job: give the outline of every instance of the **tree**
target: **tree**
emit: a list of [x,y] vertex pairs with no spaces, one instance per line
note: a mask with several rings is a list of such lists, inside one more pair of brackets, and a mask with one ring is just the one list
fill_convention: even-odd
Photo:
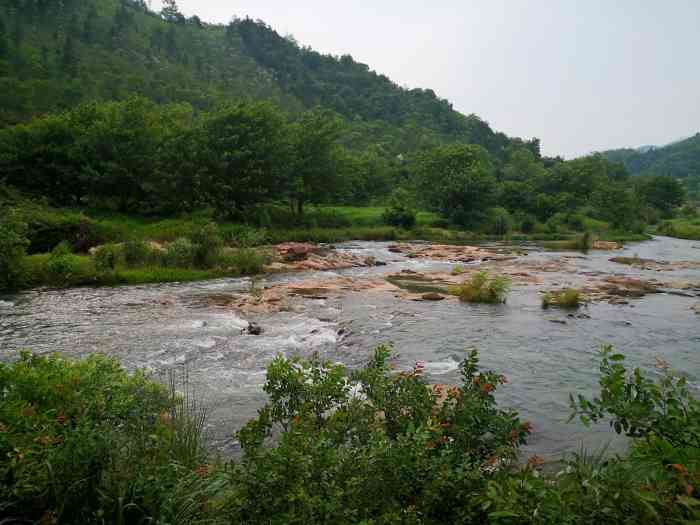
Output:
[[71,76],[76,74],[79,62],[76,46],[72,34],[68,34],[65,41],[61,57],[61,64],[64,72]]
[[599,218],[608,222],[614,229],[623,230],[630,230],[634,228],[635,224],[640,222],[640,207],[634,195],[633,189],[621,183],[612,183],[598,189],[593,196]]
[[309,202],[319,203],[337,190],[340,183],[339,170],[339,162],[342,149],[337,142],[341,129],[340,120],[331,112],[318,109],[314,109],[304,114],[291,128],[291,138],[293,149],[292,175],[289,191],[290,202],[299,215],[303,214],[305,204]]
[[160,13],[163,19],[169,22],[173,22],[177,23],[181,22],[185,20],[184,16],[181,14],[177,5],[176,0],[163,0],[163,6]]
[[7,29],[4,22],[0,16],[0,58],[4,58],[8,54],[9,48],[8,40]]
[[486,211],[493,203],[497,184],[491,159],[488,153],[483,147],[475,145],[457,144],[435,148],[423,154],[418,158],[414,170],[418,194],[430,208],[448,217],[456,223],[471,227],[478,225],[483,219]]
[[84,20],[81,34],[81,38],[84,43],[90,44],[96,42],[98,33],[97,23],[99,16],[95,5],[92,3]]
[[266,103],[241,103],[225,107],[208,118],[204,125],[205,145],[201,155],[199,174],[208,201],[225,216],[243,212],[247,206],[280,197],[284,190],[291,158],[286,123],[282,113],[273,105]]
[[22,266],[27,247],[29,243],[26,237],[26,224],[22,222],[15,212],[11,210],[4,211],[0,209],[0,290],[17,287],[22,279]]
[[642,197],[647,204],[659,210],[662,214],[666,218],[671,216],[674,209],[682,205],[686,197],[686,193],[684,188],[678,180],[670,176],[658,175],[644,180],[640,185],[639,190]]

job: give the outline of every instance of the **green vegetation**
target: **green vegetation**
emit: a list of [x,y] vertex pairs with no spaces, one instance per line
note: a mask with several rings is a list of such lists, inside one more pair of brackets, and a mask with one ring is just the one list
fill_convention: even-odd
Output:
[[74,254],[72,244],[64,240],[48,254],[36,254],[24,257],[13,266],[18,272],[13,283],[14,287],[47,285],[58,286],[136,284],[151,282],[171,282],[209,279],[217,277],[247,275],[262,272],[266,259],[264,253],[248,248],[225,248],[218,227],[211,223],[193,229],[190,238],[179,237],[163,246],[150,244],[141,240],[131,240],[121,243],[105,243],[93,249],[91,255]]
[[501,275],[490,277],[486,271],[481,271],[473,274],[471,278],[458,285],[449,287],[449,294],[458,296],[461,301],[476,303],[505,303],[512,282],[506,277]]
[[700,219],[696,218],[694,219],[676,219],[662,222],[657,228],[656,232],[661,235],[665,235],[679,238],[695,240],[700,240]]
[[8,521],[68,523],[133,523],[148,518],[158,522],[171,522],[186,508],[189,512],[179,519],[195,519],[202,511],[199,503],[204,500],[203,484],[195,474],[195,469],[205,459],[201,436],[203,420],[190,399],[176,394],[146,378],[142,373],[129,374],[114,361],[95,355],[77,363],[56,357],[38,357],[25,353],[13,364],[0,364],[0,473],[4,481],[0,486],[1,514]]
[[416,224],[416,211],[410,202],[411,198],[406,190],[399,189],[392,194],[387,207],[382,216],[383,222],[389,225],[399,227],[406,229],[412,229]]
[[631,174],[647,177],[655,177],[660,176],[672,181],[680,181],[693,199],[697,200],[700,196],[700,132],[692,137],[661,147],[655,147],[640,149],[624,149],[607,151],[602,154],[614,162],[622,162]]
[[584,299],[580,291],[572,288],[569,288],[559,291],[546,292],[542,298],[542,308],[546,309],[553,306],[556,307],[574,309],[579,307],[584,301]]
[[[326,242],[422,238],[442,242],[463,242],[483,238],[568,240],[585,250],[591,237],[643,238],[648,225],[675,214],[685,198],[683,187],[670,177],[630,178],[623,165],[596,155],[570,161],[541,156],[538,139],[524,140],[497,133],[477,117],[460,115],[430,90],[404,89],[349,57],[324,56],[279,35],[264,23],[237,19],[222,27],[183,17],[173,1],[156,14],[138,0],[70,0],[59,4],[11,0],[0,24],[0,50],[0,242],[3,246],[1,289],[40,283],[69,284],[141,281],[147,277],[234,275],[259,268],[251,252],[233,254],[228,248],[240,249],[288,240]],[[90,260],[84,258],[91,248],[133,241],[165,243],[164,250],[144,250],[145,244],[103,248]],[[211,221],[219,225],[221,239],[215,246],[197,237]],[[72,252],[42,257],[66,240]],[[679,235],[691,236],[679,223]]]
[[16,362],[0,365],[0,460],[2,518],[9,521],[71,523],[414,523],[418,524],[689,523],[699,520],[700,405],[683,377],[675,376],[662,362],[654,380],[624,367],[624,357],[606,346],[600,352],[600,392],[593,399],[571,395],[572,416],[586,423],[608,420],[615,431],[631,437],[630,453],[620,456],[575,454],[554,469],[542,469],[543,460],[535,456],[519,462],[519,450],[534,428],[529,422],[520,420],[517,413],[497,407],[495,393],[507,378],[479,368],[475,350],[461,363],[461,385],[426,385],[421,362],[406,372],[392,372],[390,350],[381,346],[363,369],[353,370],[318,360],[276,358],[268,367],[265,389],[269,401],[237,435],[243,455],[226,465],[205,456],[202,439],[204,416],[186,389],[184,396],[155,383],[139,372],[129,375],[113,361],[97,355],[77,362],[25,354]]
[[451,273],[451,275],[456,276],[464,274],[466,271],[465,267],[461,265],[456,265],[452,268]]

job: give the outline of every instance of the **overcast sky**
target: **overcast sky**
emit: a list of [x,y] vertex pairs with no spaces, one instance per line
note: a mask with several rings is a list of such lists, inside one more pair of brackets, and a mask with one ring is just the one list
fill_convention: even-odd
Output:
[[[323,53],[348,54],[403,86],[430,88],[463,113],[476,113],[496,129],[516,136],[541,138],[544,153],[571,157],[602,149],[665,143],[700,132],[700,0],[346,0],[342,2],[330,0],[178,0],[181,11],[187,15],[197,14],[206,21],[226,23],[234,16],[263,19],[281,34],[292,34],[301,43]],[[159,8],[159,0],[153,0],[153,9]]]

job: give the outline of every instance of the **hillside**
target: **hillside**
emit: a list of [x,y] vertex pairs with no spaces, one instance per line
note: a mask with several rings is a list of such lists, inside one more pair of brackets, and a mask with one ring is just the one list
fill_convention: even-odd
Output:
[[[121,100],[138,93],[159,103],[188,102],[197,110],[209,110],[224,101],[246,99],[274,101],[292,114],[319,105],[337,112],[350,124],[342,140],[352,148],[378,144],[394,155],[441,143],[462,142],[481,144],[499,159],[511,141],[475,115],[464,116],[429,89],[405,89],[349,56],[326,56],[282,36],[261,21],[234,19],[228,26],[205,24],[198,17],[184,18],[174,3],[162,13],[150,12],[142,0],[68,0],[61,2],[35,2],[27,0],[0,0],[7,7],[0,10],[0,125],[11,125],[45,113],[72,107],[77,103],[90,100]],[[539,141],[533,140],[529,146],[539,154]]]
[[610,160],[616,162],[622,162],[631,174],[640,175],[663,175],[681,179],[691,194],[696,197],[700,195],[700,132],[694,136],[662,147],[645,148],[644,150],[636,149],[626,149],[610,150],[602,153]]

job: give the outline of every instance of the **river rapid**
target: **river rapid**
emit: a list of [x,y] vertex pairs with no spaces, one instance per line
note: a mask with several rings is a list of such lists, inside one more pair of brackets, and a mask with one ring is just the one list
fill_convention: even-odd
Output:
[[[592,451],[610,443],[613,450],[624,448],[624,441],[615,437],[606,424],[585,430],[578,422],[568,423],[568,393],[593,394],[598,378],[596,351],[602,344],[612,344],[628,357],[628,363],[655,374],[657,357],[686,374],[692,386],[700,385],[700,316],[691,308],[700,302],[698,291],[650,294],[621,305],[595,301],[580,310],[586,315],[569,316],[567,311],[541,308],[541,292],[551,286],[580,285],[592,276],[616,275],[700,284],[700,269],[646,270],[609,261],[612,256],[630,256],[674,262],[700,260],[700,243],[656,236],[652,241],[629,245],[619,251],[593,251],[586,255],[544,251],[530,245],[521,246],[527,253],[515,261],[516,265],[568,260],[569,270],[542,272],[540,284],[515,284],[505,305],[463,304],[450,300],[435,302],[406,301],[387,291],[351,292],[322,298],[296,297],[283,312],[245,314],[218,306],[210,298],[250,292],[250,279],[224,279],[206,282],[107,288],[41,289],[0,297],[0,360],[13,360],[20,349],[78,357],[98,352],[115,357],[129,369],[149,369],[159,377],[168,370],[187,371],[190,384],[208,411],[208,434],[213,448],[228,456],[238,449],[232,433],[250,419],[264,402],[265,366],[276,354],[310,356],[315,351],[328,360],[361,367],[377,344],[392,343],[399,354],[398,369],[408,369],[418,360],[425,362],[428,381],[438,383],[455,383],[459,381],[458,365],[468,347],[479,348],[483,366],[507,375],[509,383],[498,392],[499,404],[519,410],[522,418],[531,421],[535,429],[525,452],[553,459],[583,446]],[[411,258],[388,251],[389,243],[356,242],[337,245],[338,250],[388,263],[383,266],[323,272],[305,272],[268,275],[259,283],[264,286],[343,276],[355,279],[376,278],[403,270],[423,272],[451,270],[453,263]],[[244,332],[250,321],[259,324],[265,332],[255,337]]]

